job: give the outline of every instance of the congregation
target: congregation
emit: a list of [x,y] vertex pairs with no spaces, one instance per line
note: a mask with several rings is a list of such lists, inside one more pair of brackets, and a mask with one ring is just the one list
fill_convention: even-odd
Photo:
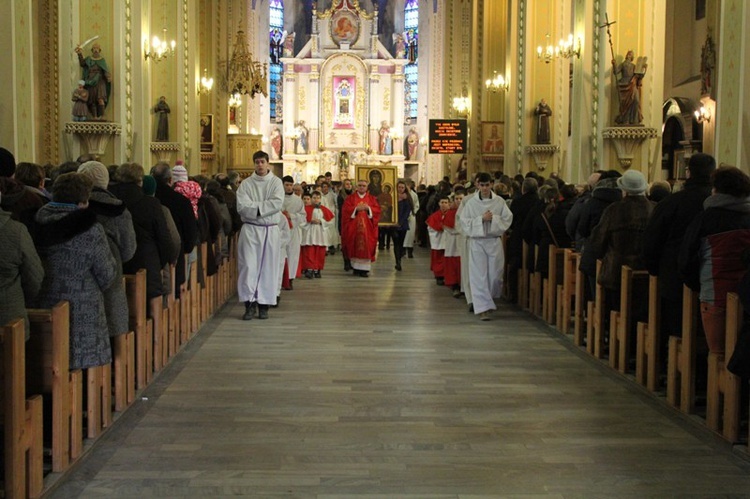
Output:
[[[246,306],[242,320],[269,319],[269,309],[280,306],[282,292],[294,291],[294,281],[302,278],[311,285],[323,277],[326,266],[339,265],[358,278],[392,270],[376,263],[378,252],[393,249],[396,277],[414,256],[415,245],[429,250],[431,276],[482,321],[490,321],[501,300],[518,305],[529,298],[521,277],[536,274],[545,280],[553,277],[551,250],[569,248],[579,254],[577,269],[585,283],[575,301],[591,302],[605,289],[601,329],[608,331],[622,305],[623,267],[659,277],[658,302],[662,330],[656,339],[659,358],[666,359],[672,338],[683,332],[683,285],[698,293],[702,326],[709,355],[724,355],[728,293],[736,293],[747,311],[750,304],[750,177],[735,167],[719,166],[709,154],[694,154],[689,161],[686,180],[672,185],[663,181],[650,184],[639,171],[596,170],[582,187],[569,184],[554,174],[545,179],[534,172],[512,178],[499,172],[478,172],[470,183],[444,178],[435,186],[417,186],[409,179],[397,180],[395,224],[378,224],[385,206],[369,192],[366,179],[333,181],[330,174],[319,176],[313,184],[295,183],[293,177],[275,177],[264,151],[254,154],[254,172],[242,182],[235,172],[189,176],[185,164],[157,163],[147,172],[136,162],[108,167],[87,157],[51,168],[17,161],[9,151],[0,148],[0,286],[6,296],[0,303],[0,320],[26,319],[26,341],[29,337],[28,308],[50,309],[63,300],[70,304],[69,370],[86,369],[111,364],[116,338],[130,331],[124,275],[146,269],[145,298],[166,304],[188,289],[191,274],[205,280],[217,273],[223,258],[237,254],[237,299]],[[750,377],[750,329],[743,327],[725,367],[744,381]],[[633,352],[637,323],[650,320],[647,300],[634,300],[628,327]]]
[[[172,295],[177,299],[192,265],[207,266],[198,275],[215,274],[219,260],[231,251],[231,238],[238,232],[239,300],[247,305],[244,320],[268,318],[268,309],[279,305],[282,290],[293,290],[295,278],[320,279],[329,259],[340,249],[345,271],[367,278],[378,251],[393,248],[397,272],[402,270],[403,259],[413,258],[414,244],[430,248],[430,269],[436,282],[467,303],[470,311],[486,322],[501,296],[512,303],[518,302],[518,272],[536,272],[547,278],[549,248],[573,248],[581,254],[579,270],[585,276],[584,301],[592,300],[598,283],[606,289],[606,310],[618,311],[620,304],[620,268],[624,265],[659,276],[662,329],[677,334],[682,330],[682,284],[700,292],[702,320],[710,352],[722,352],[726,292],[738,292],[746,300],[750,256],[750,178],[736,167],[717,167],[711,155],[693,154],[684,183],[648,182],[640,171],[596,171],[583,186],[570,185],[553,173],[547,180],[532,172],[512,178],[500,172],[476,174],[472,183],[453,182],[447,177],[429,188],[407,179],[397,181],[397,223],[378,226],[382,207],[365,180],[333,181],[330,172],[319,176],[313,184],[296,184],[290,175],[280,179],[271,172],[265,152],[255,154],[255,172],[240,184],[237,173],[188,177],[184,163],[156,163],[148,174],[135,162],[107,167],[86,157],[51,168],[15,160],[9,150],[0,150],[0,219],[6,299],[0,305],[0,321],[26,317],[26,307],[48,307],[63,299],[71,302],[71,369],[110,363],[109,338],[128,331],[123,274],[147,269],[147,299]],[[747,349],[738,348],[735,355],[745,357],[734,365],[750,364]],[[669,334],[660,337],[660,350],[665,356]],[[635,321],[643,319],[648,310],[634,310]],[[206,241],[206,259],[197,253]],[[535,253],[524,254],[524,248],[536,248]],[[596,260],[603,262],[597,275]]]

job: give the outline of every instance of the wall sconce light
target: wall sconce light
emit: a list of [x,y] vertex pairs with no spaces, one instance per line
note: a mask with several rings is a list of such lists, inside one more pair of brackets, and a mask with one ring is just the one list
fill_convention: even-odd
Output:
[[207,69],[204,68],[203,75],[200,82],[198,89],[198,94],[203,95],[208,94],[212,89],[214,82],[214,78],[208,78],[207,73]]
[[575,57],[580,58],[581,50],[581,41],[579,36],[574,39],[573,34],[569,34],[567,40],[560,40],[556,46],[552,46],[550,43],[550,35],[546,34],[546,40],[547,44],[546,47],[538,46],[537,51],[538,59],[548,64],[554,59],[559,58],[567,58],[569,59]]
[[163,40],[160,40],[158,36],[154,36],[150,46],[149,46],[148,39],[145,40],[144,57],[144,61],[150,58],[155,62],[159,62],[170,55],[174,54],[176,45],[176,41],[167,42],[167,30],[165,26],[163,29]]
[[485,85],[488,90],[494,93],[502,91],[507,91],[509,87],[509,80],[506,80],[502,75],[498,75],[497,71],[493,71],[493,79],[486,79]]
[[240,94],[238,93],[234,93],[229,96],[228,104],[230,108],[236,108],[242,105],[242,98]]
[[452,106],[458,115],[465,116],[469,114],[471,107],[471,100],[468,96],[466,86],[463,87],[462,96],[454,97],[452,102]]
[[699,109],[694,112],[695,118],[698,123],[710,123],[711,119],[711,114],[710,109],[706,108],[705,106],[701,106]]

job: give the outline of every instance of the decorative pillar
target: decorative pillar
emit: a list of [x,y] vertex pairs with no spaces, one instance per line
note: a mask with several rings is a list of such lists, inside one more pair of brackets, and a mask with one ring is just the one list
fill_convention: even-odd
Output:
[[718,72],[719,76],[716,114],[712,121],[716,118],[716,144],[715,155],[718,164],[724,163],[742,168],[746,173],[750,173],[750,153],[748,117],[750,113],[750,73],[750,66],[748,62],[750,50],[750,5],[744,0],[726,0],[721,4],[720,23],[720,40],[718,44]]

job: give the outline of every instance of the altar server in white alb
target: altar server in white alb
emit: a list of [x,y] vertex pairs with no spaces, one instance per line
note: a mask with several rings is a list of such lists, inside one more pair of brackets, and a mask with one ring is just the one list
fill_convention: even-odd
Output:
[[251,320],[257,309],[259,319],[268,319],[268,307],[277,304],[277,289],[280,277],[282,252],[279,225],[284,198],[284,188],[281,180],[270,171],[267,153],[258,150],[253,156],[255,172],[241,183],[237,192],[237,210],[243,222],[238,245],[238,265],[239,269],[238,292],[240,301],[245,303],[245,313],[242,320]]
[[282,208],[291,222],[291,236],[289,244],[287,247],[288,277],[289,281],[288,290],[293,288],[293,281],[297,275],[300,256],[302,229],[307,225],[305,208],[301,198],[293,193],[294,183],[294,179],[290,176],[286,176],[282,178],[285,192],[285,196]]
[[465,202],[460,215],[461,228],[469,241],[470,264],[469,275],[474,311],[483,320],[490,320],[489,311],[497,309],[493,299],[501,297],[504,260],[501,236],[510,227],[513,215],[503,199],[492,192],[493,178],[487,173],[480,173],[476,179],[480,190]]

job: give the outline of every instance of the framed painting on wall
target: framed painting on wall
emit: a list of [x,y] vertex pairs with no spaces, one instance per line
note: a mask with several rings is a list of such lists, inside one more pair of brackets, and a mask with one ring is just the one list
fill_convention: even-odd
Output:
[[387,165],[380,165],[376,166],[368,165],[356,165],[356,178],[357,182],[363,180],[368,183],[368,192],[376,198],[381,208],[381,216],[379,222],[379,226],[392,226],[397,224],[397,193],[396,189],[397,175],[397,170],[395,166]]
[[482,155],[504,155],[504,122],[485,121],[481,123],[481,133],[482,143],[481,151]]
[[213,118],[213,114],[201,114],[200,119],[200,134],[201,150],[211,149],[210,147],[214,142]]

